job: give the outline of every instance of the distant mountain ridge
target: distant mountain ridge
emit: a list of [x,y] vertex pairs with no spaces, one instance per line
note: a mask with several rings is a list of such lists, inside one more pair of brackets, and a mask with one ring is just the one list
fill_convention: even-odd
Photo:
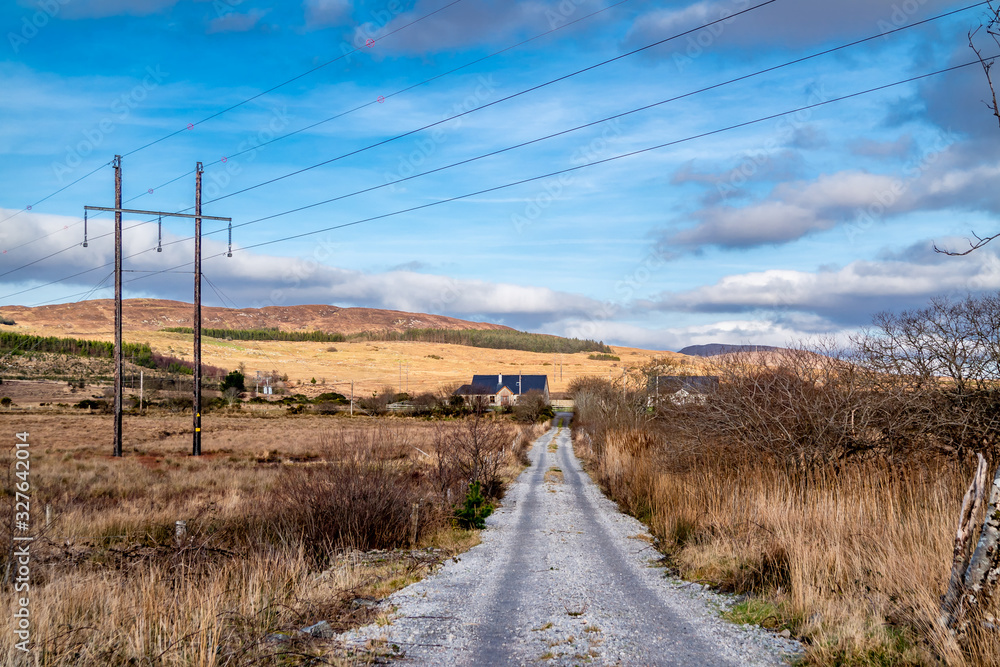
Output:
[[[515,331],[507,326],[469,321],[438,315],[366,308],[345,308],[329,305],[298,305],[234,309],[203,306],[203,327],[223,329],[279,329],[283,331],[320,331],[350,334],[371,331],[403,332],[413,329],[476,330]],[[4,306],[0,312],[21,326],[46,330],[46,335],[77,336],[114,331],[114,300],[102,299],[36,307]],[[190,327],[193,323],[193,304],[157,299],[126,299],[123,304],[123,328],[126,332],[155,331],[170,327]]]
[[771,352],[783,349],[778,347],[762,345],[737,345],[713,343],[714,344],[696,345],[689,346],[680,350],[679,354],[702,357],[708,357],[739,352]]

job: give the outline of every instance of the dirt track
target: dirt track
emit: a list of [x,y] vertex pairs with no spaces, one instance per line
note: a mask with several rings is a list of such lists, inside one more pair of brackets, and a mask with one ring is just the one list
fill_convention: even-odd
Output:
[[536,442],[531,453],[532,465],[511,489],[502,508],[490,518],[481,543],[456,562],[449,562],[439,573],[392,595],[386,603],[397,608],[392,623],[385,627],[370,626],[344,636],[346,642],[359,646],[370,640],[384,639],[405,664],[432,665],[600,664],[607,665],[782,665],[784,653],[796,649],[794,644],[758,629],[731,625],[718,618],[718,607],[724,601],[698,587],[667,578],[649,562],[657,556],[641,523],[620,513],[590,480],[572,451],[568,429],[551,430]]

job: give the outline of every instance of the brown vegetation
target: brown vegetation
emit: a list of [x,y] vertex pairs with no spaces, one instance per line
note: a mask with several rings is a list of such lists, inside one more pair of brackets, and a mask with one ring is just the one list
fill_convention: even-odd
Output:
[[[1000,610],[989,585],[956,593],[963,602],[956,618],[942,617],[942,602],[957,549],[955,537],[963,495],[977,468],[976,451],[997,463],[995,384],[1000,353],[988,349],[997,339],[984,313],[1000,314],[1000,300],[935,301],[928,309],[879,317],[876,328],[857,340],[851,354],[818,355],[794,350],[768,357],[735,354],[716,361],[721,388],[701,401],[677,401],[648,395],[640,381],[627,385],[596,379],[576,383],[575,447],[600,482],[625,509],[648,523],[670,565],[685,577],[751,597],[729,613],[736,620],[789,629],[807,643],[806,664],[905,664],[1000,665],[1000,640],[993,620]],[[982,507],[969,525],[982,525],[987,508]]]
[[[473,322],[437,315],[365,308],[344,308],[328,305],[303,305],[235,309],[204,306],[203,311],[203,326],[207,328],[227,328],[235,326],[246,329],[262,329],[275,328],[285,331],[315,330],[345,333],[369,331],[405,331],[412,328],[506,330],[511,328],[500,325]],[[114,301],[106,298],[86,301],[35,307],[6,306],[3,311],[21,326],[40,329],[64,330],[66,335],[105,333],[114,328]],[[188,303],[155,299],[126,299],[123,304],[124,324],[126,332],[155,331],[165,327],[192,326],[193,306]]]
[[[461,420],[437,423],[407,419],[305,417],[274,419],[217,416],[205,422],[205,457],[189,457],[189,417],[126,417],[126,457],[114,460],[109,455],[110,418],[98,415],[15,415],[3,424],[30,433],[33,532],[40,534],[31,547],[31,624],[40,665],[166,664],[171,665],[312,664],[315,656],[335,661],[336,648],[328,639],[299,636],[297,630],[325,619],[335,631],[375,620],[371,602],[423,576],[440,561],[474,544],[477,534],[451,527],[451,505],[460,500],[467,480],[457,477],[441,481],[437,461],[461,461],[458,435],[471,427]],[[520,468],[512,430],[505,430],[501,475],[509,480]],[[0,638],[0,653],[12,656],[13,634]],[[4,515],[3,544],[10,544],[10,517]],[[186,520],[186,534],[178,540],[174,522]],[[5,482],[5,513],[12,504],[10,484]],[[51,507],[53,522],[46,527],[44,507]]]

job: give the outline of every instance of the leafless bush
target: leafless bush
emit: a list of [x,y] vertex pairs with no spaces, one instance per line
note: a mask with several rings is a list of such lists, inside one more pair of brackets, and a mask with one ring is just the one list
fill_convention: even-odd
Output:
[[928,307],[899,313],[881,313],[875,317],[875,326],[854,339],[857,358],[877,379],[879,392],[905,397],[906,409],[899,412],[909,420],[917,419],[934,446],[965,460],[971,451],[989,451],[995,456],[998,444],[996,430],[1000,413],[1000,393],[996,389],[1000,374],[1000,297],[993,295],[984,297],[968,297],[958,302],[944,298],[934,299]]
[[332,551],[346,548],[362,550],[393,548],[410,543],[414,504],[424,506],[417,514],[418,535],[441,518],[441,513],[423,501],[429,492],[417,467],[407,458],[412,446],[405,428],[379,423],[373,427],[358,431],[337,431],[337,437],[327,436],[322,445],[323,462],[313,465],[292,467],[285,471],[275,488],[275,505],[283,509],[273,520],[282,534],[301,539],[316,562],[324,563]]
[[370,397],[363,398],[358,401],[360,408],[369,414],[378,416],[386,414],[389,403],[394,402],[396,394],[395,388],[387,385]]
[[505,458],[514,441],[514,429],[510,424],[492,415],[479,412],[465,420],[458,429],[443,426],[438,431],[438,440],[436,448],[436,466],[437,486],[446,496],[450,488],[453,492],[472,482],[479,482],[484,494],[490,497],[502,496]]
[[639,428],[645,426],[652,418],[648,408],[648,398],[645,387],[629,386],[623,377],[617,383],[594,377],[583,377],[571,381],[569,391],[574,399],[575,405],[574,428],[585,429],[590,433],[595,447],[600,447],[608,431]]
[[552,412],[549,403],[542,392],[537,390],[532,390],[520,396],[513,410],[515,418],[520,422],[533,423],[545,416],[551,416]]

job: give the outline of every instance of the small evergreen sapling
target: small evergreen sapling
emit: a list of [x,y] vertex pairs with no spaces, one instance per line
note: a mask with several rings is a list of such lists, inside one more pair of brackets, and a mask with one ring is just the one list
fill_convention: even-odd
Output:
[[463,506],[456,508],[455,515],[458,525],[466,529],[482,529],[486,527],[485,520],[492,512],[494,507],[482,494],[479,481],[473,481],[469,486]]

